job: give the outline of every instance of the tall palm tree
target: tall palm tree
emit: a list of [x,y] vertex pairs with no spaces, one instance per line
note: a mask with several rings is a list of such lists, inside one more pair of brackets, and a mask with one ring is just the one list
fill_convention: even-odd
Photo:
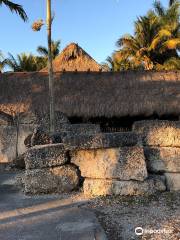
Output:
[[[52,58],[55,59],[57,55],[58,56],[60,52],[60,42],[61,44],[60,40],[56,40],[58,41],[52,41],[51,44]],[[48,50],[47,48],[42,46],[38,46],[37,51],[40,55],[46,58],[48,58]]]
[[21,5],[11,2],[13,1],[5,0],[0,0],[0,6],[3,4],[10,9],[11,12],[14,12],[18,14],[23,20],[23,21],[27,21],[28,18],[26,13]]
[[17,72],[29,72],[38,71],[45,67],[47,64],[47,60],[46,60],[42,57],[38,57],[31,54],[21,53],[23,54],[18,54],[16,58],[11,54],[9,54],[9,58],[7,60],[6,58],[6,63],[12,71]]
[[[47,13],[46,17],[47,29],[47,35],[48,49],[45,48],[40,46],[39,50],[40,54],[42,54],[46,56],[48,64],[49,85],[49,97],[50,115],[50,132],[53,133],[54,133],[55,129],[55,110],[54,91],[54,87],[53,68],[52,61],[54,56],[57,54],[55,53],[53,57],[52,50],[52,22],[53,20],[51,6],[51,0],[46,0],[46,7]],[[34,22],[32,26],[32,29],[35,31],[40,31],[40,30],[43,25],[43,21],[41,20],[37,20],[39,21]]]
[[149,11],[147,15],[139,18],[135,23],[135,30],[134,35],[126,35],[120,38],[117,43],[120,50],[116,53],[120,60],[123,59],[128,59],[132,64],[129,66],[135,68],[143,67],[148,70],[161,66],[166,62],[173,57],[173,61],[170,61],[169,64],[174,62],[178,57],[177,50],[179,50],[180,42],[179,31],[180,33],[179,15],[179,7],[180,5],[176,0],[167,10],[163,8],[160,2],[156,1],[154,6],[154,10]]
[[129,60],[128,58],[127,58],[122,57],[121,59],[119,54],[115,52],[112,56],[108,56],[106,60],[106,61],[101,64],[103,69],[106,71],[112,71],[114,72],[127,70],[131,68],[133,68],[132,64]]
[[[161,46],[160,50],[161,52],[164,56],[164,60],[167,64],[168,61],[168,67],[171,62],[173,69],[174,67],[175,60],[176,58],[178,63],[178,57],[179,59],[178,53],[179,49],[180,51],[180,23],[179,25],[180,17],[180,2],[176,0],[169,2],[169,8],[165,9],[159,1],[156,1],[154,5],[154,11],[159,20],[161,27],[161,32],[164,30],[165,35],[163,41],[161,41]],[[157,41],[158,43],[158,39],[157,37]]]
[[47,21],[47,33],[48,51],[48,66],[49,84],[49,100],[50,118],[50,133],[54,133],[55,131],[55,106],[54,89],[54,80],[53,73],[52,56],[52,20],[53,22],[52,14],[52,10],[51,0],[46,0],[47,10],[46,23]]
[[132,64],[133,68],[138,68],[143,65],[146,70],[152,69],[151,68],[153,67],[152,62],[152,51],[150,50],[152,41],[155,34],[153,33],[157,32],[158,27],[158,23],[156,18],[150,14],[148,16],[140,17],[135,23],[135,32],[134,36],[127,34],[122,37],[118,40],[117,44],[120,49],[117,53],[118,58],[119,57],[120,61],[122,61],[122,59],[128,59]]

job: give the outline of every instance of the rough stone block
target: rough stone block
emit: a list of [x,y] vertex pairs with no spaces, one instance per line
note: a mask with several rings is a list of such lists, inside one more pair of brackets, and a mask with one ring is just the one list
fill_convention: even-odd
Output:
[[50,144],[48,145],[41,145],[33,147],[28,150],[25,155],[25,161],[26,169],[31,169],[40,168],[38,169],[55,166],[60,166],[64,164],[68,161],[66,154],[66,151],[63,145],[64,144]]
[[0,126],[0,162],[11,162],[15,160],[16,156],[21,156],[26,150],[27,149],[24,142],[26,138],[33,130],[33,126],[31,125],[20,125],[18,131],[16,126]]
[[[70,123],[68,119],[64,113],[57,111],[55,113],[55,132],[57,132],[61,131],[61,126],[65,124],[65,125]],[[44,113],[39,116],[39,123],[41,124],[39,124],[43,129],[46,132],[48,128],[49,130],[50,117],[48,113],[47,115],[47,112]]]
[[5,113],[0,111],[0,126],[4,125],[2,126],[6,125],[5,126],[13,125],[13,119],[11,115]]
[[83,150],[79,150],[72,152],[72,156],[71,161],[79,167],[82,176],[88,178],[114,179],[126,180],[130,180],[130,179],[142,181],[147,177],[147,172],[143,148],[136,146],[132,147],[125,147],[117,148],[101,149]]
[[17,135],[17,131],[16,127],[12,126],[0,126],[0,163],[5,163],[12,162],[16,157],[16,149]]
[[133,126],[133,131],[137,132],[138,133],[142,136],[142,139],[143,145],[154,146],[176,147],[180,147],[180,121],[169,121],[155,120],[152,120],[148,121],[143,121],[135,122]]
[[41,126],[36,126],[34,129],[33,134],[31,133],[27,138],[25,142],[26,146],[28,147],[38,145],[42,145],[54,143],[61,143],[63,138],[68,136],[69,137],[77,135],[86,134],[92,134],[99,133],[100,131],[100,127],[99,125],[91,124],[70,124],[67,123],[63,124],[59,124],[57,132],[51,135],[45,131],[43,127]]
[[156,178],[152,178],[148,179],[143,182],[135,181],[124,181],[96,179],[85,179],[84,184],[84,191],[85,195],[92,196],[121,195],[131,195],[129,196],[138,195],[150,195],[155,193],[159,191],[165,191],[166,187],[162,179],[157,177]]
[[32,134],[33,130],[34,130],[34,126],[32,125],[21,125],[19,126],[18,137],[18,155],[20,155],[24,153],[25,153],[26,149],[27,151],[27,146],[25,145],[25,141],[30,134]]
[[147,163],[147,167],[150,172],[180,172],[180,148],[170,147],[154,147],[148,148],[150,147],[145,147],[144,150],[145,156]]
[[[49,114],[47,112],[43,112],[39,111],[39,112],[35,114],[36,113],[30,112],[24,112],[19,115],[19,119],[20,120],[16,119],[17,122],[18,120],[20,124],[26,124],[39,125],[45,128],[45,129],[49,128],[49,124],[50,118]],[[59,124],[68,123],[69,123],[69,121],[67,117],[62,112],[56,111],[55,114],[55,124],[57,128],[59,128]]]
[[84,134],[94,134],[99,133],[101,132],[100,127],[100,125],[96,124],[62,124],[60,128],[60,131],[63,132],[68,132],[74,135],[75,134],[79,135]]
[[34,194],[43,193],[54,193],[58,192],[59,193],[70,192],[78,187],[79,181],[77,170],[74,166],[68,165],[64,166],[42,169],[26,170],[26,172],[23,180],[25,187],[25,192],[28,193]]
[[31,134],[28,135],[24,141],[26,147],[28,148],[38,145],[44,145],[53,143],[52,137],[51,137],[49,133],[45,132],[42,127],[38,126],[36,126],[31,133]]
[[16,116],[16,122],[20,124],[21,125],[30,125],[28,124],[33,125],[37,125],[38,123],[38,119],[36,115],[37,114],[35,114],[32,112],[23,112],[18,115],[20,116]]
[[171,191],[179,191],[180,189],[180,173],[165,173],[166,181],[167,185],[167,189]]
[[62,142],[70,149],[89,149],[108,148],[115,148],[125,146],[133,146],[137,144],[139,140],[138,136],[134,133],[130,132],[120,132],[118,133],[105,133],[93,134],[81,135],[73,136],[75,135],[67,136],[66,136],[62,138]]

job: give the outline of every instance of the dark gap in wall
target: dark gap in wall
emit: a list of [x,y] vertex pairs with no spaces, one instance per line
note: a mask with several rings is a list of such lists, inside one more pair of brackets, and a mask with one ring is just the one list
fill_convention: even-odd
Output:
[[84,177],[81,176],[81,172],[79,167],[73,163],[69,163],[70,165],[75,167],[77,171],[77,176],[78,174],[79,180],[78,189],[82,188],[83,187],[84,179],[85,181]]
[[110,118],[104,117],[86,118],[82,117],[70,117],[69,119],[72,125],[73,124],[90,123],[95,124],[99,124],[102,132],[123,132],[132,131],[132,127],[134,123],[134,122],[144,120],[162,120],[177,121],[179,120],[179,116],[173,115],[165,115],[159,116],[156,114],[154,114],[150,116],[145,116],[141,115],[133,117],[129,116],[121,117],[114,117]]

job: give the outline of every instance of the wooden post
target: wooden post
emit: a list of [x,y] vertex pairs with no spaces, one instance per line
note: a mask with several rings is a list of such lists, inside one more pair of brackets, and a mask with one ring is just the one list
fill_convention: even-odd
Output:
[[49,82],[49,92],[50,114],[50,133],[54,133],[55,129],[55,115],[54,98],[54,83],[53,74],[52,57],[52,51],[51,44],[52,46],[51,35],[52,18],[51,11],[51,0],[47,0],[47,26],[48,44],[48,64]]

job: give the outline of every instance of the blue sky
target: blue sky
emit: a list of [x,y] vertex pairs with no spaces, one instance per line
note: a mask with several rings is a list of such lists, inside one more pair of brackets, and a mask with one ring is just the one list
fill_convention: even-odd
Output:
[[[115,48],[115,43],[120,36],[126,33],[133,33],[133,22],[137,16],[145,14],[151,7],[153,3],[153,0],[75,0],[52,0],[52,7],[55,14],[55,19],[53,25],[53,40],[61,39],[61,48],[64,48],[69,42],[76,42],[81,46],[94,58],[100,63],[104,61],[108,55],[112,53]],[[32,22],[37,19],[45,19],[46,15],[46,0],[13,0],[15,2],[23,5],[29,17],[29,21],[25,23],[17,16],[4,7],[0,7],[0,17],[1,15],[0,27],[1,31],[0,36],[0,50],[5,53],[10,52],[13,54],[24,52],[36,53],[36,49],[38,45],[46,45],[46,29],[45,27],[38,33],[32,31],[31,26]],[[168,4],[168,0],[160,0],[165,6]]]

